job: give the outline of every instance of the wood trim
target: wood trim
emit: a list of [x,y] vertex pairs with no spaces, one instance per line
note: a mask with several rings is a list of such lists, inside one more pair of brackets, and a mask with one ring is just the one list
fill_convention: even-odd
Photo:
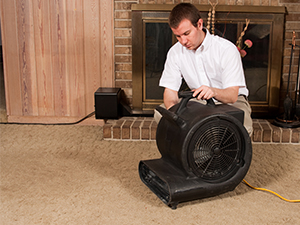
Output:
[[[141,76],[143,69],[143,58],[141,57],[143,54],[143,50],[141,46],[143,46],[143,39],[142,32],[139,31],[141,30],[136,29],[132,29],[132,36],[136,38],[132,42],[132,60],[136,66],[132,66],[132,84],[133,88],[132,91],[132,95],[135,96],[133,99],[132,105],[134,109],[140,109],[142,108],[142,104],[143,98],[142,99],[143,88],[142,90],[143,77]],[[132,15],[132,27],[137,27],[142,28],[142,12],[137,12],[133,14]]]

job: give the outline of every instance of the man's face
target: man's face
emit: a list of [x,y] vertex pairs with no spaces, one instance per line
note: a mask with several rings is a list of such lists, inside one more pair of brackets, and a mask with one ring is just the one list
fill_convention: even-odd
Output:
[[182,45],[190,50],[195,50],[200,46],[204,39],[205,35],[206,34],[202,31],[203,25],[203,20],[201,19],[200,18],[197,24],[197,27],[193,26],[191,22],[187,19],[183,19],[177,28],[171,28],[173,32],[177,39]]

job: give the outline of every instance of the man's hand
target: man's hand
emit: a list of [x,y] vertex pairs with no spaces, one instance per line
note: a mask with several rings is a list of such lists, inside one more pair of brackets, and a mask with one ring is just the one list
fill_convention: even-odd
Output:
[[234,103],[237,101],[239,88],[238,86],[229,87],[225,89],[212,88],[204,85],[191,91],[194,91],[193,96],[196,97],[196,95],[198,100],[202,99],[203,100],[207,100],[211,98],[214,98],[219,101],[223,103]]
[[202,99],[203,100],[207,100],[211,98],[215,97],[216,93],[215,93],[214,89],[204,85],[202,85],[202,86],[196,89],[192,90],[193,92],[194,90],[193,97],[194,97],[198,96],[197,97],[198,100]]

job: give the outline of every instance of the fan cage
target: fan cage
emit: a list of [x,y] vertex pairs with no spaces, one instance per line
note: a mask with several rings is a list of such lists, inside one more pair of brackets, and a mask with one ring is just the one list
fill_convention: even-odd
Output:
[[206,181],[213,182],[220,182],[228,179],[234,175],[244,162],[243,158],[245,153],[244,140],[241,130],[231,118],[218,116],[209,119],[209,121],[205,120],[198,125],[189,143],[187,151],[188,164],[192,172],[198,177]]

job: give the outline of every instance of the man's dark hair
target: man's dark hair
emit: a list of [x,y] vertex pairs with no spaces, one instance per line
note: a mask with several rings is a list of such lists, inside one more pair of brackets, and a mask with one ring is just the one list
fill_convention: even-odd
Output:
[[197,27],[197,23],[200,18],[201,18],[199,10],[193,5],[189,3],[180,3],[173,8],[169,16],[169,26],[176,29],[179,25],[182,20],[184,19],[188,19],[193,25],[193,26]]

